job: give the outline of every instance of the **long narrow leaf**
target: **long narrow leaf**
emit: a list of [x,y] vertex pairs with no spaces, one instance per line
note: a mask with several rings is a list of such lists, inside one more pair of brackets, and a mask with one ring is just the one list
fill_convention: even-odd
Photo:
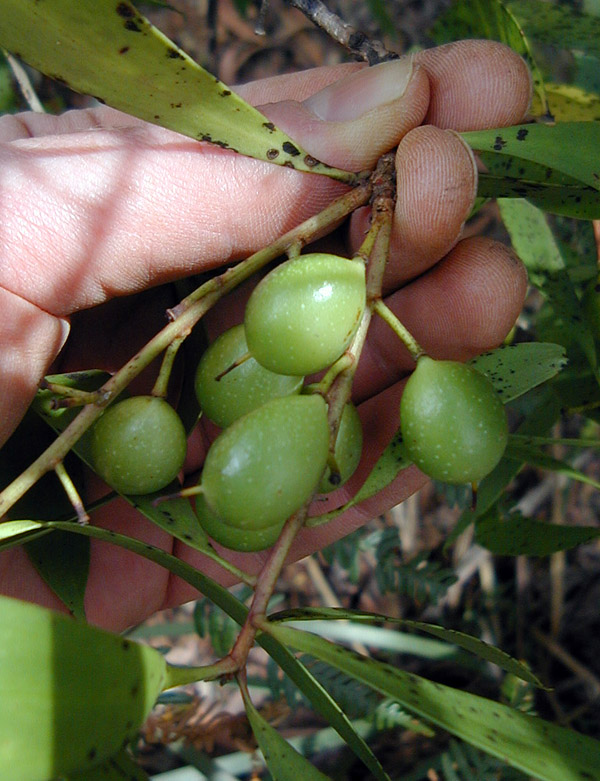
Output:
[[315,160],[261,114],[216,78],[202,68],[157,29],[127,0],[52,0],[46,3],[35,0],[0,0],[0,45],[51,77],[59,79],[76,91],[92,95],[111,106],[137,117],[176,131],[197,140],[210,142],[255,158],[348,181],[355,176],[327,166]]
[[[109,542],[136,553],[164,567],[200,591],[238,623],[243,625],[249,610],[226,589],[188,564],[156,547],[117,533],[91,525],[83,526],[74,523],[50,522],[38,525],[43,527],[60,529]],[[313,703],[315,707],[329,722],[376,777],[383,780],[385,776],[377,760],[363,739],[353,728],[350,722],[335,702],[293,655],[272,637],[263,634],[256,640],[272,657],[283,670]]]
[[600,742],[496,702],[425,679],[333,644],[319,637],[278,624],[264,626],[280,642],[323,661],[370,686],[386,696],[391,697],[422,717],[517,768],[545,781],[600,781]]
[[399,618],[363,611],[338,608],[297,608],[278,612],[270,616],[269,620],[273,622],[302,621],[322,620],[327,621],[345,619],[354,622],[388,622],[427,633],[470,652],[483,659],[496,665],[519,678],[540,687],[544,687],[541,681],[524,665],[503,651],[477,638],[462,632],[423,622]]
[[600,122],[565,122],[554,125],[532,124],[495,129],[465,132],[461,134],[467,143],[477,152],[485,152],[522,159],[546,167],[551,172],[561,173],[595,189],[600,191]]
[[242,688],[242,693],[246,713],[256,739],[265,759],[266,764],[274,781],[296,781],[300,779],[308,781],[327,781],[327,777],[316,768],[301,754],[292,747],[264,718],[254,706],[246,692]]

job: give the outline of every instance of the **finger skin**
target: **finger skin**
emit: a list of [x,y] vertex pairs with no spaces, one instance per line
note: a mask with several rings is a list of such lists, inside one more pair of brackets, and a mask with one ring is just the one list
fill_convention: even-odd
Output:
[[477,191],[477,171],[474,156],[465,143],[455,133],[430,126],[423,126],[415,129],[404,138],[397,151],[396,160],[398,190],[394,221],[394,233],[391,251],[392,258],[400,258],[403,262],[389,263],[386,281],[387,288],[392,288],[421,273],[445,256],[458,239],[472,207]]
[[530,73],[523,59],[502,43],[482,40],[470,40],[451,43],[417,53],[415,61],[427,71],[431,87],[431,98],[425,122],[439,127],[458,131],[475,130],[511,125],[522,121],[528,111],[533,92],[533,84]]
[[0,374],[2,389],[0,396],[0,447],[9,436],[29,405],[32,395],[32,378],[42,377],[47,371],[53,358],[61,349],[69,333],[69,327],[66,321],[56,318],[20,297],[0,288]]

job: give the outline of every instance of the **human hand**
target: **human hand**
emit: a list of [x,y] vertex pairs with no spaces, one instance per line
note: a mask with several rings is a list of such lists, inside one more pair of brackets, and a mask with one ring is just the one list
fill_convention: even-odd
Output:
[[[58,371],[88,367],[116,369],[160,327],[163,308],[172,304],[159,284],[245,257],[316,212],[345,189],[338,182],[273,166],[198,143],[102,107],[56,117],[29,114],[0,118],[0,201],[4,207],[0,252],[0,373],[4,390],[0,403],[0,443],[15,429],[40,380],[58,356],[72,323],[70,337],[53,368]],[[327,163],[354,171],[371,167],[382,153],[400,144],[397,157],[398,197],[390,262],[386,279],[387,303],[433,357],[463,360],[499,344],[515,322],[523,301],[527,281],[522,267],[506,247],[485,238],[459,239],[477,188],[473,155],[453,131],[514,124],[524,118],[532,86],[524,63],[503,45],[469,40],[368,69],[354,63],[255,82],[238,90],[312,154]],[[89,621],[117,631],[140,621],[158,609],[195,597],[194,591],[160,567],[108,544],[93,541],[86,604]],[[339,505],[360,484],[397,427],[402,378],[414,364],[384,323],[373,322],[353,388],[365,431],[364,455],[358,473],[335,497]],[[325,526],[301,532],[290,554],[296,558],[321,548],[406,498],[426,481],[416,468],[409,468],[377,496]],[[121,499],[94,513],[92,522],[164,548],[225,583],[230,582],[216,566],[140,516]],[[15,548],[0,555],[0,592],[57,607],[59,602],[33,569],[22,549]],[[351,218],[342,248],[338,231],[327,247],[346,255],[358,248],[369,218],[363,208]],[[213,335],[242,319],[244,291],[206,318]],[[201,466],[209,431],[200,426],[190,440],[187,468],[192,472]],[[258,571],[267,554],[231,556],[244,570]],[[118,297],[150,290],[133,301]],[[89,500],[100,489],[91,478]]]

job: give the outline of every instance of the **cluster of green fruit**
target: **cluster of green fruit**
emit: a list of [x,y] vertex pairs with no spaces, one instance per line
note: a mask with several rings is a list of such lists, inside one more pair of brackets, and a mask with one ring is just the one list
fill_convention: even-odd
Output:
[[[343,412],[332,458],[326,401],[303,387],[304,377],[329,367],[347,349],[366,305],[365,267],[362,261],[317,253],[300,256],[279,265],[258,283],[246,306],[244,323],[223,333],[204,353],[196,371],[195,386],[202,413],[223,429],[207,453],[201,477],[201,492],[195,502],[200,523],[214,540],[233,550],[252,551],[267,548],[276,540],[286,520],[305,503],[315,491],[328,492],[343,484],[357,468],[362,449],[362,429],[356,408],[348,403]],[[173,480],[181,468],[185,455],[185,432],[176,413],[165,400],[153,397],[134,397],[109,408],[92,431],[91,451],[94,468],[111,486],[123,493],[144,493],[159,490]]]
[[[248,299],[243,323],[225,332],[206,350],[196,370],[195,390],[203,414],[223,430],[208,449],[195,506],[202,527],[214,540],[235,551],[257,551],[273,545],[287,519],[317,491],[325,493],[343,484],[356,470],[362,452],[362,429],[356,408],[350,403],[345,406],[332,455],[327,405],[323,397],[304,386],[304,377],[329,368],[348,348],[366,306],[365,266],[361,260],[313,252],[284,262],[264,277]],[[437,361],[423,354],[408,382],[400,405],[405,450],[420,469],[431,477],[450,483],[476,482],[492,470],[503,453],[507,439],[507,422],[502,404],[487,378],[468,366],[453,361]],[[92,458],[97,472],[121,493],[146,493],[162,489],[177,476],[185,458],[186,433],[177,414],[164,399],[149,396],[127,399],[108,409],[92,432]]]

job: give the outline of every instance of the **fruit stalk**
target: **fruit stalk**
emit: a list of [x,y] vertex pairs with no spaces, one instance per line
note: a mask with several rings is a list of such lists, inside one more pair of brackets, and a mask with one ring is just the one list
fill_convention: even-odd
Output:
[[[370,303],[365,309],[352,341],[340,361],[341,371],[331,382],[325,395],[328,406],[328,422],[330,427],[332,443],[330,449],[335,447],[335,438],[344,408],[350,397],[353,380],[364,344],[375,303],[381,300],[383,277],[388,256],[394,210],[394,164],[393,155],[385,155],[374,176],[377,192],[372,202],[373,221],[370,229],[356,257],[370,256],[367,271],[367,289],[370,293]],[[312,497],[286,523],[257,580],[254,596],[247,619],[238,636],[230,655],[240,670],[244,667],[247,656],[254,642],[258,628],[265,620],[267,607],[295,537],[305,524]]]

